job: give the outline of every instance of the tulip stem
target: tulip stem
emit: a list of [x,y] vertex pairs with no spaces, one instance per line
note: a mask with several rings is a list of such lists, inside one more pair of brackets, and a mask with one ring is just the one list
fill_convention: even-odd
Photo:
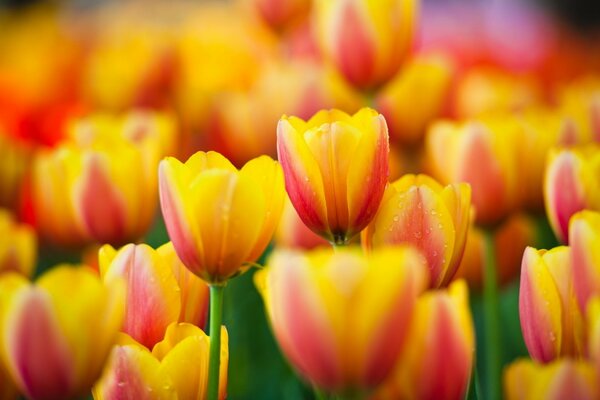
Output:
[[222,317],[224,290],[225,285],[210,285],[210,333],[209,371],[207,396],[208,400],[217,400],[219,393],[220,359],[221,347],[221,333]]
[[484,334],[486,357],[485,357],[487,385],[487,394],[486,398],[492,400],[500,400],[501,396],[501,384],[500,336],[498,292],[496,270],[496,261],[494,235],[493,229],[484,229],[484,235],[485,241],[484,246],[485,250],[484,269]]

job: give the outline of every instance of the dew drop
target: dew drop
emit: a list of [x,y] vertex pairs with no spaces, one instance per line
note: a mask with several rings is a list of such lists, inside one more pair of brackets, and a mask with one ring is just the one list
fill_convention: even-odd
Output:
[[399,221],[399,217],[398,215],[394,215],[393,220],[393,221],[397,222]]
[[415,231],[414,236],[415,238],[419,239],[423,236],[422,235],[421,231]]

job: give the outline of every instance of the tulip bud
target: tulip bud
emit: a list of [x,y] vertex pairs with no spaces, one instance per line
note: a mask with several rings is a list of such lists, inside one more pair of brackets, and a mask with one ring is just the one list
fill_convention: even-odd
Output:
[[87,267],[74,268],[63,265],[54,268],[39,278],[35,286],[25,283],[6,300],[1,326],[3,331],[0,351],[13,378],[22,392],[30,399],[62,399],[77,398],[87,395],[94,382],[99,376],[122,322],[124,295],[122,281],[116,281],[105,286]]
[[[167,329],[163,340],[157,343],[151,351],[125,334],[121,334],[118,344],[114,347],[101,379],[96,384],[93,390],[95,400],[128,399],[144,400],[161,399],[169,400],[184,399],[206,399],[208,373],[210,338],[198,327],[185,323],[172,323]],[[222,327],[219,399],[226,399],[228,359],[228,338],[226,328]]]
[[401,357],[391,378],[387,380],[377,392],[375,399],[390,399],[451,400],[464,398],[470,379],[475,348],[474,329],[468,299],[468,287],[464,281],[456,281],[445,290],[425,292],[418,300],[406,341],[406,348]]
[[547,163],[544,181],[544,194],[546,209],[550,224],[559,240],[564,243],[568,238],[569,221],[572,215],[584,209],[600,210],[600,147],[594,146],[564,149],[551,152]]
[[285,176],[286,189],[293,204],[301,219],[309,228],[329,241],[336,244],[344,244],[361,231],[373,218],[381,201],[387,181],[389,144],[387,126],[383,117],[372,109],[364,108],[352,116],[338,110],[320,111],[306,122],[298,118],[284,116],[279,122],[277,130],[278,154]]
[[592,211],[585,210],[574,214],[570,221],[569,230],[569,241],[571,249],[573,268],[574,284],[574,288],[581,310],[585,310],[588,300],[594,295],[600,295],[600,213]]
[[573,277],[570,248],[562,246],[548,251],[528,247],[523,256],[521,276],[519,304],[520,318],[525,343],[532,358],[540,362],[548,362],[563,356],[579,357],[583,354],[584,331],[582,313],[578,305],[573,288]]
[[377,250],[367,257],[354,249],[345,249],[334,252],[329,248],[306,253],[276,250],[268,261],[268,267],[255,275],[255,281],[262,294],[275,336],[284,354],[301,375],[320,388],[335,393],[345,393],[373,388],[382,382],[392,370],[402,350],[416,298],[426,285],[425,261],[413,248],[399,246],[395,248]]
[[385,0],[377,1],[355,0],[318,0],[315,4],[319,39],[324,56],[329,60],[348,82],[360,89],[375,89],[393,77],[402,65],[411,49],[418,4],[416,0]]
[[582,361],[575,361],[567,358],[558,360],[546,365],[536,363],[530,360],[519,360],[510,365],[506,370],[504,376],[505,391],[507,400],[560,400],[567,399],[590,400],[597,399],[600,393],[593,365]]
[[35,233],[29,226],[23,224],[19,224],[15,221],[10,213],[0,209],[0,235],[3,239],[0,242],[0,274],[11,271],[17,272],[28,277],[33,273],[35,267],[37,252],[37,241]]
[[159,184],[161,205],[166,227],[176,252],[183,264],[195,274],[207,282],[213,284],[225,282],[230,278],[243,272],[260,256],[270,241],[280,217],[284,199],[283,174],[278,163],[265,156],[251,160],[238,171],[226,158],[215,152],[198,152],[183,163],[171,157],[162,160],[159,167]]
[[430,283],[434,288],[444,286],[450,282],[460,263],[465,246],[470,219],[470,189],[468,184],[457,184],[444,187],[433,179],[425,175],[406,175],[388,186],[380,207],[373,221],[363,232],[363,243],[366,249],[384,245],[411,244],[420,250],[427,260],[430,274]]

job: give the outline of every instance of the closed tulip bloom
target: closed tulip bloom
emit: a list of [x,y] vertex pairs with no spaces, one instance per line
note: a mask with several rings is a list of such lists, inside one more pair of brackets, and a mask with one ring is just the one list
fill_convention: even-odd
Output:
[[79,398],[88,394],[93,384],[99,376],[122,323],[124,296],[122,281],[117,281],[105,286],[88,267],[74,267],[62,265],[54,268],[39,278],[35,285],[25,283],[18,289],[14,291],[7,302],[1,325],[3,331],[0,351],[13,378],[22,392],[30,399],[64,399]]
[[[185,323],[174,323],[169,326],[162,341],[158,342],[151,351],[125,334],[121,334],[118,343],[113,349],[101,379],[95,385],[93,391],[94,399],[99,400],[125,399],[148,400],[156,399],[173,400],[203,400],[207,398],[206,391],[207,387],[210,338],[198,327]],[[226,329],[222,327],[219,399],[226,398],[228,359],[228,342]]]
[[474,328],[469,306],[468,287],[464,281],[456,281],[449,286],[447,290],[427,291],[418,299],[406,342],[406,347],[394,372],[377,393],[375,399],[457,400],[464,398],[469,382],[475,349]]
[[355,249],[346,249],[335,252],[328,248],[305,253],[277,249],[268,262],[268,267],[255,275],[255,281],[262,294],[275,336],[284,354],[301,375],[320,388],[332,393],[346,393],[373,388],[382,382],[392,370],[403,348],[405,337],[417,296],[426,286],[425,262],[415,249],[400,246],[395,248],[377,250],[367,257]]
[[551,225],[556,235],[561,242],[567,242],[569,222],[572,215],[584,209],[600,210],[600,147],[594,146],[564,149],[551,152],[547,163],[544,181],[544,196],[547,214]]
[[466,184],[455,184],[444,187],[427,175],[409,175],[404,176],[388,186],[380,207],[374,219],[364,231],[362,237],[364,247],[369,250],[378,246],[402,244],[410,244],[419,249],[427,260],[430,276],[430,285],[435,288],[445,286],[451,281],[461,261],[465,246],[470,223],[470,187]]
[[581,309],[586,311],[586,306],[590,298],[595,295],[600,295],[600,212],[585,210],[574,214],[570,221],[569,230],[569,241],[571,249],[573,267],[574,283],[574,289]]
[[426,138],[426,151],[430,169],[433,176],[445,184],[456,182],[465,182],[470,184],[472,192],[472,201],[476,214],[476,222],[486,225],[498,223],[522,204],[522,186],[516,147],[521,128],[514,120],[499,117],[470,121],[460,125],[446,120],[438,123],[431,127]]
[[597,399],[600,394],[596,373],[592,364],[581,361],[575,361],[567,358],[558,360],[546,365],[538,364],[531,360],[519,360],[510,365],[506,370],[504,376],[504,385],[507,400],[560,400],[567,399],[590,400]]
[[34,270],[37,256],[37,240],[34,230],[27,225],[17,223],[13,218],[11,214],[6,211],[0,209],[0,237],[4,238],[0,242],[0,274],[11,271],[20,273],[25,276],[31,276]]
[[570,248],[562,246],[548,251],[544,250],[539,250],[529,247],[525,250],[522,263],[519,302],[520,319],[525,343],[532,358],[540,362],[548,362],[560,357],[581,357],[584,352],[584,330],[582,313],[575,298]]
[[315,4],[319,39],[324,56],[344,77],[349,83],[360,89],[375,89],[385,83],[395,75],[407,57],[412,46],[418,3],[414,0],[383,0],[379,1],[357,0],[317,0]]
[[247,162],[239,171],[225,158],[216,152],[198,152],[183,163],[174,158],[165,158],[159,165],[159,181],[161,205],[166,227],[176,252],[185,266],[202,279],[211,284],[221,283],[246,270],[262,253],[271,239],[280,217],[285,193],[282,170],[279,164],[265,155]]
[[291,201],[303,222],[312,230],[334,244],[344,244],[366,227],[377,211],[387,183],[389,143],[387,126],[382,115],[371,109],[363,108],[352,116],[338,110],[320,111],[306,122],[298,118],[284,116],[279,122],[277,130],[278,155],[284,171],[286,189]]

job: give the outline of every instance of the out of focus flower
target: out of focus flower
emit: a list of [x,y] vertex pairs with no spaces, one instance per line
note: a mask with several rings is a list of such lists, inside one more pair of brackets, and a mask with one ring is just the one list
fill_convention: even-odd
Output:
[[269,260],[267,269],[258,272],[255,276],[255,281],[263,296],[268,314],[276,337],[285,355],[299,372],[316,386],[329,392],[338,393],[373,388],[382,382],[392,370],[402,351],[417,296],[426,286],[425,260],[412,248],[400,247],[378,250],[367,256],[361,255],[357,249],[345,249],[335,252],[329,248],[306,253],[281,250],[276,250]]
[[16,272],[28,277],[33,273],[35,267],[37,256],[37,240],[34,230],[27,225],[17,223],[9,212],[0,209],[0,236],[2,239],[0,242],[0,274],[11,271]]
[[320,111],[306,122],[298,118],[284,116],[279,122],[277,130],[278,155],[285,174],[286,189],[295,208],[303,222],[312,230],[334,244],[344,244],[362,230],[373,218],[382,199],[388,176],[388,161],[389,145],[387,126],[384,117],[372,109],[364,108],[352,116],[338,110]]
[[167,158],[159,164],[159,179],[161,206],[166,226],[176,252],[185,266],[202,279],[211,284],[226,282],[230,278],[245,271],[262,253],[268,244],[275,230],[281,214],[285,194],[282,169],[277,162],[265,155],[247,162],[239,171],[223,156],[214,152],[198,152],[183,163],[174,158]]
[[521,127],[513,119],[501,118],[486,118],[479,120],[458,124],[447,121],[437,123],[429,130],[426,140],[427,161],[433,176],[445,184],[456,182],[465,182],[471,184],[472,194],[472,202],[475,209],[476,221],[481,224],[496,224],[521,205],[522,192],[519,161],[515,150]]
[[596,373],[592,364],[581,361],[575,361],[567,358],[558,360],[546,365],[538,364],[531,360],[519,360],[510,365],[504,372],[504,386],[507,400],[557,400],[568,399],[591,400],[598,398],[599,392]]
[[324,239],[309,229],[301,220],[287,195],[286,198],[281,218],[275,234],[275,242],[278,247],[291,249],[295,248],[308,250],[320,246],[328,246],[328,242]]
[[451,284],[447,290],[432,291],[426,292],[418,299],[414,316],[411,322],[406,342],[406,347],[392,375],[377,392],[375,399],[388,399],[451,400],[464,398],[470,379],[475,350],[474,327],[469,307],[468,288],[464,281],[458,281]]
[[[173,149],[173,132],[166,128],[171,126],[159,117],[143,117],[138,114],[131,114],[119,119],[99,116],[80,121],[73,129],[72,138],[55,149],[40,152],[35,163],[33,188],[35,212],[41,232],[50,240],[63,245],[79,245],[90,242],[109,243],[118,245],[139,239],[147,230],[155,215],[157,203],[157,167],[159,160]],[[166,131],[160,129],[164,121]]]
[[[184,322],[183,316],[195,317],[188,321],[203,327],[208,303],[208,286],[178,263],[171,245],[155,250],[145,244],[137,245],[129,244],[117,251],[109,245],[103,246],[99,252],[99,265],[101,274],[105,282],[123,278],[127,288],[126,309],[123,328],[124,332],[149,349],[162,339],[167,328],[173,322]],[[197,301],[197,303],[190,302],[183,296],[188,296]],[[179,282],[187,284],[182,288]]]
[[424,136],[428,124],[436,118],[440,117],[445,110],[451,84],[453,70],[449,60],[435,56],[421,56],[410,61],[394,80],[379,93],[375,100],[377,107],[385,117],[389,127],[391,139],[407,144],[413,144],[420,141]]
[[544,181],[544,198],[549,221],[558,239],[564,243],[568,240],[568,231],[569,221],[572,215],[584,209],[600,210],[600,147],[594,146],[586,146],[577,148],[561,149],[551,152],[547,163]]
[[420,250],[427,261],[430,275],[430,283],[433,288],[445,286],[451,281],[460,263],[465,247],[470,219],[470,186],[463,183],[443,186],[427,175],[406,175],[388,186],[376,216],[363,232],[363,245],[368,249],[386,245],[411,244]]
[[[96,379],[100,376],[102,368],[122,322],[124,297],[122,282],[116,281],[106,287],[88,267],[74,267],[61,265],[44,274],[33,286],[24,279],[8,293],[2,292],[3,302],[1,353],[11,374],[23,394],[32,399],[70,399],[87,395]],[[0,280],[9,279],[15,275],[7,275]]]
[[[206,394],[208,374],[210,339],[201,329],[193,325],[184,323],[169,325],[162,341],[156,344],[151,351],[125,334],[121,334],[118,344],[114,347],[101,379],[95,385],[93,390],[94,400],[128,399],[150,400],[155,399],[175,400],[179,399],[202,400],[207,398]],[[226,329],[222,326],[219,399],[226,399],[228,360],[228,338]]]
[[596,296],[591,298],[587,304],[586,315],[586,322],[587,328],[586,332],[587,346],[587,355],[589,360],[594,363],[597,375],[600,371],[600,297]]
[[318,34],[324,56],[345,78],[348,82],[359,89],[372,90],[387,82],[397,73],[411,49],[417,14],[418,2],[414,0],[384,0],[375,2],[362,0],[316,0],[315,5]]
[[3,132],[3,128],[0,122],[0,153],[3,157],[0,157],[0,207],[15,209],[19,203],[23,186],[29,167],[31,156],[31,149],[24,143],[14,138],[12,138]]
[[520,319],[525,343],[532,358],[540,362],[548,362],[563,356],[578,357],[584,355],[584,330],[582,313],[578,305],[573,286],[573,275],[571,259],[571,248],[562,246],[548,251],[528,247],[523,255],[519,299]]
[[578,143],[600,142],[600,79],[597,75],[580,78],[580,79],[563,88],[558,94],[559,100],[559,109],[562,114],[569,117],[573,121],[578,139]]
[[[494,236],[497,278],[500,285],[508,284],[516,279],[519,275],[523,253],[526,247],[536,242],[537,236],[535,221],[527,215],[522,213],[512,215],[494,230]],[[483,230],[475,225],[471,225],[468,235],[464,254],[454,279],[465,279],[471,289],[479,290],[483,288],[484,276],[485,247]]]
[[569,241],[571,249],[574,280],[574,288],[581,310],[585,311],[589,299],[595,295],[600,295],[600,213],[586,210],[573,214],[573,216],[570,221],[569,230]]
[[294,24],[300,22],[307,17],[311,6],[312,0],[248,0],[251,6],[264,22],[277,31],[282,31]]

